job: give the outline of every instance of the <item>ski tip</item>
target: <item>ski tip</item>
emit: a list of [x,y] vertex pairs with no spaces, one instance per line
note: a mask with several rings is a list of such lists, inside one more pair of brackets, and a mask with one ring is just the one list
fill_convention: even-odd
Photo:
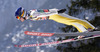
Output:
[[21,47],[21,45],[14,45],[14,47]]
[[24,33],[30,32],[28,31],[24,31]]
[[14,45],[14,47],[18,47],[18,45]]

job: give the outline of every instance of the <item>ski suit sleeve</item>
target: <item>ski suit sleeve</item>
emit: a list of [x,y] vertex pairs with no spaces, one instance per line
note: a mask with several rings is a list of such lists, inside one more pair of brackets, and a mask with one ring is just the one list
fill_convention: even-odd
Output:
[[[41,13],[43,14],[36,17],[44,17],[56,14],[58,14],[58,9],[54,8],[55,9],[49,9],[48,12]],[[38,10],[38,12],[39,12],[39,11]]]
[[35,20],[39,19],[43,17],[43,18],[46,17],[47,17],[54,14],[59,14],[57,13],[58,9],[33,9],[35,10],[30,10],[30,18],[31,16],[33,20]]

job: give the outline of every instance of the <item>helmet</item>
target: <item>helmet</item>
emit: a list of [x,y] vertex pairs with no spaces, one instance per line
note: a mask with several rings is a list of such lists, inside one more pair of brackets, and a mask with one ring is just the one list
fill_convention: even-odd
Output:
[[15,15],[17,19],[21,19],[19,18],[22,17],[24,18],[26,16],[26,12],[24,8],[22,7],[20,7],[16,10]]

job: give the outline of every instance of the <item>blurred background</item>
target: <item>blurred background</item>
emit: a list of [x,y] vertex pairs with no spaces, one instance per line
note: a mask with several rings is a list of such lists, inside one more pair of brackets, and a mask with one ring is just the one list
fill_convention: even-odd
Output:
[[20,7],[24,7],[26,11],[27,10],[28,11],[32,9],[50,9],[54,8],[61,9],[65,8],[67,11],[65,13],[75,17],[78,18],[87,20],[91,23],[96,27],[100,27],[100,6],[99,8],[100,4],[100,0],[26,0],[28,1],[24,0],[0,0],[0,52],[52,52],[50,51],[55,52],[74,52],[72,51],[77,52],[99,52],[100,50],[100,38],[91,39],[82,41],[73,42],[67,43],[56,45],[52,45],[37,47],[18,48],[14,47],[15,44],[19,45],[24,44],[31,44],[40,43],[56,41],[62,39],[66,39],[71,38],[73,37],[45,37],[33,36],[29,36],[24,34],[24,31],[28,31],[45,32],[53,32],[51,33],[58,32],[77,32],[77,31],[74,27],[65,25],[51,20],[39,21],[33,21],[27,20],[23,22],[20,21],[16,19],[15,14],[16,9]]

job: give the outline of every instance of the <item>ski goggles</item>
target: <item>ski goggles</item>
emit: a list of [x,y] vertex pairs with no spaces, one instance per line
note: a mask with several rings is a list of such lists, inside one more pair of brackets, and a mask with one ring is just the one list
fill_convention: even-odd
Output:
[[17,16],[16,18],[19,20],[21,17]]

